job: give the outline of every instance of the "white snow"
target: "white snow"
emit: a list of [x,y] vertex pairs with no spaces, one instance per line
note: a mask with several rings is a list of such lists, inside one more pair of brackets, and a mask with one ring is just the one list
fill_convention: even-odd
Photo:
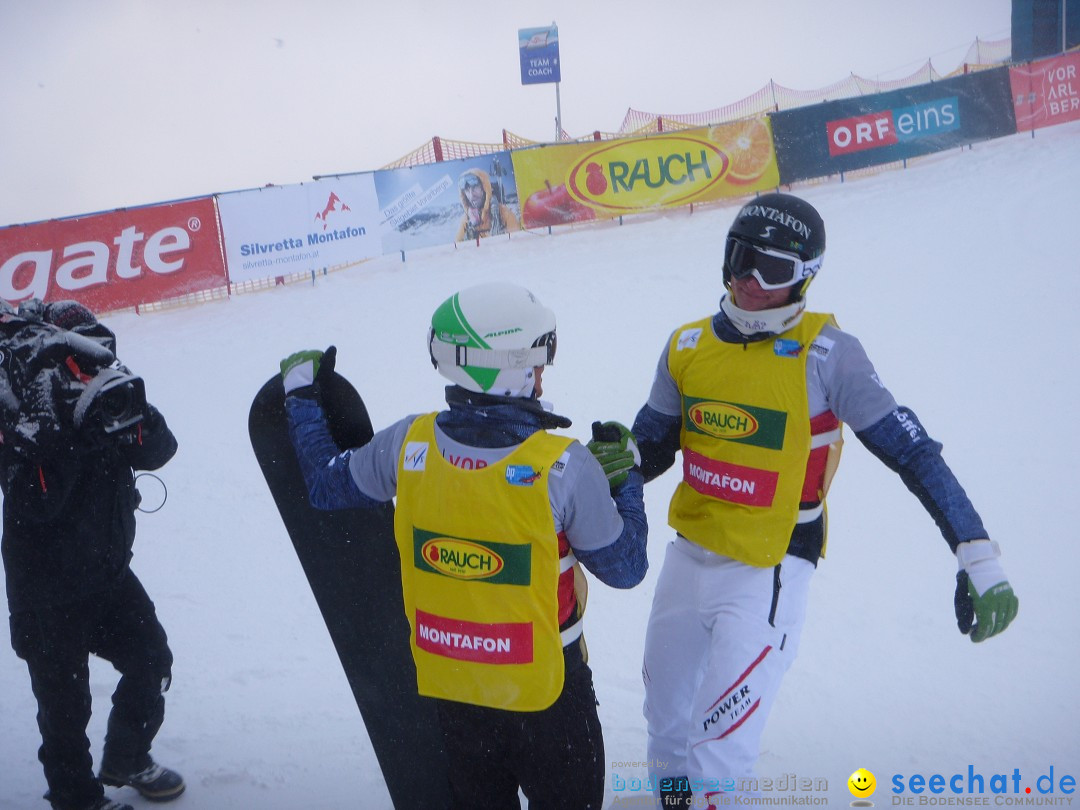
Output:
[[[1021,791],[1045,774],[1080,776],[1080,704],[1075,695],[1080,647],[1077,607],[1080,431],[1070,415],[1080,392],[1074,317],[1080,290],[1077,193],[1080,188],[1080,122],[916,161],[909,168],[796,188],[823,212],[830,241],[826,261],[810,292],[811,308],[835,312],[842,327],[861,338],[887,387],[945,444],[945,455],[1003,549],[1003,563],[1022,602],[1019,617],[1005,635],[975,646],[956,631],[952,608],[955,562],[932,521],[905,487],[847,431],[847,450],[831,494],[829,554],[816,573],[801,654],[789,674],[764,736],[759,776],[827,779],[831,805],[848,804],[847,777],[862,766],[877,775],[876,805],[890,804],[893,775],[1021,774]],[[332,646],[251,452],[245,427],[250,400],[284,355],[301,348],[339,347],[339,368],[361,391],[377,428],[407,413],[440,408],[444,381],[431,368],[423,342],[432,310],[455,289],[497,277],[523,283],[558,314],[560,356],[544,378],[547,399],[576,422],[568,433],[585,440],[592,419],[631,420],[646,398],[661,347],[675,326],[713,311],[720,295],[722,239],[739,202],[554,233],[515,234],[512,238],[391,256],[304,283],[164,313],[112,317],[122,359],[139,374],[180,440],[180,452],[162,472],[169,498],[160,512],[140,516],[134,568],[155,600],[175,653],[175,679],[153,755],[188,779],[181,808],[385,808],[390,804],[368,740]],[[593,582],[586,629],[606,740],[610,803],[612,777],[643,778],[645,753],[640,658],[653,587],[671,531],[665,517],[676,469],[646,487],[652,569],[637,589],[620,592]],[[35,707],[24,665],[10,650],[6,625],[0,632],[0,809],[43,806]],[[98,756],[115,676],[109,665],[94,661],[91,740]],[[145,503],[161,500],[156,481],[142,479]],[[112,795],[143,805],[129,788]]]

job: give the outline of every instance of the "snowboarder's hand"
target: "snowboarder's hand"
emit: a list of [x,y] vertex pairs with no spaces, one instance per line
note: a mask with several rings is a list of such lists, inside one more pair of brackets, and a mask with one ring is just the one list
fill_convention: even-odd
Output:
[[309,387],[328,378],[334,369],[336,358],[336,346],[329,346],[326,351],[308,350],[293,353],[281,361],[280,366],[285,391],[287,395]]
[[959,567],[954,603],[959,632],[969,636],[973,642],[980,642],[1005,630],[1018,613],[1018,600],[1013,591],[1000,564],[997,544],[987,540],[975,540],[959,544],[956,553]]
[[592,424],[593,438],[586,446],[601,465],[606,476],[611,489],[617,489],[626,479],[630,470],[640,465],[641,459],[637,444],[631,431],[618,422],[609,422],[601,423],[597,421]]

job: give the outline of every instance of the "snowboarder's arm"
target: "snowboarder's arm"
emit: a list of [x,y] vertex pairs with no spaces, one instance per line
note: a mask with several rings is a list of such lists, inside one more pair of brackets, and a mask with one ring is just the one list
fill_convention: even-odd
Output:
[[550,490],[557,529],[564,533],[576,557],[590,572],[607,585],[618,588],[631,588],[643,579],[648,568],[646,545],[648,528],[643,499],[643,480],[638,469],[626,470],[624,479],[612,489],[600,463],[587,448],[575,441],[569,446],[566,466],[562,474],[550,477]]
[[332,346],[325,351],[304,351],[295,353],[284,359],[280,364],[286,398],[285,403],[290,437],[308,490],[311,505],[317,509],[330,510],[349,508],[373,508],[383,503],[366,496],[358,487],[350,469],[350,459],[355,449],[341,450],[333,439],[322,407],[319,382],[333,372],[336,359],[336,348]]
[[648,570],[647,547],[647,520],[643,502],[643,478],[638,470],[631,470],[624,482],[611,492],[611,497],[622,520],[622,529],[615,539],[608,545],[592,550],[574,548],[575,556],[590,572],[607,585],[617,588],[631,588],[641,582]]
[[645,482],[651,481],[663,473],[673,465],[676,453],[680,448],[680,436],[681,420],[679,415],[672,416],[658,411],[647,404],[640,409],[635,419],[632,430],[637,441],[641,457],[641,469]]
[[899,476],[906,486],[919,500],[934,520],[953,553],[960,542],[989,538],[980,517],[957,479],[941,455],[942,444],[931,439],[912,410],[899,407],[867,428],[855,434],[869,450]]
[[306,392],[287,396],[285,404],[288,417],[290,437],[309,492],[309,499],[313,507],[324,510],[351,508],[373,508],[385,503],[366,496],[358,487],[351,471],[350,460],[357,447],[342,451],[334,441],[317,395],[317,387],[311,386]]
[[681,407],[681,395],[668,367],[668,346],[666,343],[659,358],[647,403],[638,412],[632,427],[641,456],[641,468],[645,482],[650,482],[674,465],[676,452],[680,449]]
[[998,546],[990,541],[980,518],[963,489],[941,455],[941,444],[931,439],[913,412],[906,408],[899,408],[856,435],[871,452],[897,473],[934,519],[957,559],[958,569],[954,606],[959,630],[976,643],[1004,631],[1018,613],[1018,601],[1000,564]]

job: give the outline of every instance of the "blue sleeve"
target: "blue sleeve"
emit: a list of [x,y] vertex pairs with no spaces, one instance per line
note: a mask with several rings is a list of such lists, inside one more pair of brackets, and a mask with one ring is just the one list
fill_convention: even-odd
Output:
[[639,411],[633,424],[632,430],[641,454],[641,468],[645,482],[651,481],[663,473],[673,465],[676,453],[680,448],[681,416],[662,413],[646,404]]
[[648,569],[647,548],[648,525],[643,499],[643,476],[636,470],[630,470],[627,479],[611,494],[623,522],[623,530],[616,540],[607,546],[593,550],[575,549],[574,554],[581,563],[601,581],[612,587],[625,589],[633,587],[642,581]]
[[867,428],[855,434],[869,450],[892,470],[898,473],[906,486],[919,500],[933,519],[952,550],[961,542],[989,537],[972,503],[941,455],[942,445],[930,438],[914,413],[909,409],[900,407]]
[[351,473],[349,461],[354,449],[342,451],[333,440],[322,408],[317,399],[294,395],[287,397],[285,403],[289,425],[289,434],[308,490],[311,506],[321,510],[333,510],[349,508],[375,508],[383,503],[370,498],[360,491]]

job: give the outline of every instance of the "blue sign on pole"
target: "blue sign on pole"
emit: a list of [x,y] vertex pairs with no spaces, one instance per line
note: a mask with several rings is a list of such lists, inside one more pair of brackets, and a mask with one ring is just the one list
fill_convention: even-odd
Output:
[[519,29],[519,50],[521,69],[521,81],[523,85],[557,82],[561,81],[557,26],[553,24],[547,27]]

